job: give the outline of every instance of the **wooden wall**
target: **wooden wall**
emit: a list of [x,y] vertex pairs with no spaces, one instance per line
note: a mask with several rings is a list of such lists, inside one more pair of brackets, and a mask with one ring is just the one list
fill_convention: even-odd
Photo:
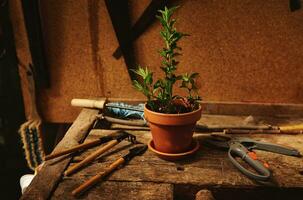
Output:
[[[180,44],[183,48],[183,55],[180,59],[179,72],[196,71],[200,73],[199,83],[201,96],[207,101],[263,102],[270,103],[288,103],[303,104],[303,8],[294,12],[290,12],[288,0],[193,0],[178,1],[181,6],[174,16],[178,19],[177,26],[178,30],[189,33],[190,37],[184,39]],[[39,106],[45,120],[51,122],[68,122],[73,120],[80,110],[70,106],[70,99],[75,98],[85,98],[103,96],[109,97],[144,98],[132,88],[123,58],[116,60],[112,55],[118,45],[114,30],[103,0],[40,0],[43,20],[43,31],[45,39],[46,52],[51,81],[51,88],[38,91]],[[162,42],[159,36],[160,25],[156,22],[134,43],[137,60],[142,66],[146,65],[156,72],[157,77],[160,73],[159,67],[160,61],[157,51],[162,47]],[[136,21],[151,0],[129,0],[132,20]],[[22,31],[22,19],[18,0],[13,0],[11,4],[12,10],[12,18],[16,31]],[[25,48],[24,36],[19,32],[15,34],[17,50],[21,56]]]

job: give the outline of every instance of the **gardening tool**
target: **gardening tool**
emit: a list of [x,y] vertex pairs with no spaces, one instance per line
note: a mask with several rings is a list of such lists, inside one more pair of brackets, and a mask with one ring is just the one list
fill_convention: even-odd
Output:
[[121,118],[126,118],[130,117],[144,119],[144,115],[143,111],[144,107],[144,104],[132,105],[120,102],[112,102],[106,103],[105,99],[100,100],[80,99],[72,99],[71,104],[73,106],[79,107],[94,108],[101,109],[105,109],[105,113],[107,111]]
[[291,135],[302,134],[303,132],[303,124],[295,124],[297,125],[293,125],[275,126],[271,126],[271,128],[269,129],[237,129],[233,128],[225,129],[223,132],[226,134],[257,134],[255,133],[262,134],[293,134]]
[[[120,137],[124,134],[123,132],[119,131],[117,132],[116,132],[107,136],[99,137],[101,138],[92,141],[81,144],[80,144],[69,149],[68,149],[45,156],[45,160],[49,160],[64,155],[71,153],[77,152],[81,150],[87,149],[93,147],[106,143],[112,140],[114,140]],[[128,139],[132,142],[134,143],[136,139],[136,137],[132,135],[130,135],[126,138]]]
[[[256,149],[290,156],[301,157],[301,155],[299,151],[290,147],[286,147],[275,144],[257,141],[249,138],[241,137],[231,137],[225,136],[213,135],[205,140],[206,143],[225,150],[228,150],[228,156],[233,165],[246,176],[253,179],[257,181],[267,181],[271,177],[271,173],[268,163],[259,161],[257,155],[253,150]],[[240,164],[236,159],[236,157],[239,157],[253,168],[257,173],[252,172]]]
[[44,151],[42,138],[41,127],[41,119],[38,113],[36,106],[35,84],[34,79],[32,67],[31,65],[27,66],[22,66],[26,68],[26,75],[27,81],[28,91],[30,98],[29,107],[30,105],[30,112],[27,118],[27,122],[24,123],[20,126],[19,131],[25,152],[26,161],[30,169],[35,170],[37,166],[43,162],[44,155]]
[[85,158],[85,159],[71,167],[71,168],[65,171],[64,175],[67,176],[75,172],[84,166],[92,162],[93,161],[102,154],[110,149],[121,142],[122,140],[127,139],[133,143],[136,143],[136,138],[135,136],[124,131],[120,131],[118,135],[111,140],[104,146],[102,146],[99,148],[94,152]]
[[224,132],[224,134],[288,134],[292,135],[301,134],[303,133],[303,130],[290,130],[286,131],[279,129],[264,130],[264,129],[247,130],[239,129],[226,129],[222,132]]
[[292,125],[286,125],[278,127],[279,130],[283,132],[294,131],[302,131],[303,129],[303,124],[294,124]]
[[74,190],[72,191],[72,195],[77,196],[81,194],[97,183],[104,177],[111,173],[112,172],[120,166],[128,162],[134,157],[140,155],[142,155],[147,149],[147,145],[140,145],[129,150],[129,153],[120,158],[111,164],[105,171],[98,174],[93,177],[84,183]]

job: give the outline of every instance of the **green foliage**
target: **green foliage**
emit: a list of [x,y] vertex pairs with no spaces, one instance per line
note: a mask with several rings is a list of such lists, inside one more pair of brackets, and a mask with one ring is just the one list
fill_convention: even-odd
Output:
[[[197,100],[200,100],[199,95],[193,96],[193,93],[197,91],[195,80],[198,76],[198,73],[179,75],[175,74],[176,69],[179,62],[175,58],[180,55],[181,48],[177,44],[179,40],[188,35],[177,31],[175,27],[176,20],[172,18],[173,13],[178,7],[173,7],[169,9],[165,6],[164,10],[159,10],[160,15],[156,16],[159,20],[162,26],[160,33],[165,45],[159,52],[160,56],[162,57],[161,68],[165,75],[164,77],[159,79],[153,84],[153,73],[146,68],[145,69],[140,66],[134,72],[142,78],[142,82],[134,81],[133,84],[136,89],[144,94],[148,99],[147,103],[150,109],[157,112],[168,113],[172,113],[189,112],[197,108],[198,106]],[[188,97],[182,97],[177,95],[173,95],[173,90],[174,84],[178,81],[182,82],[180,88],[184,88],[188,93]],[[176,103],[177,100],[182,103]]]

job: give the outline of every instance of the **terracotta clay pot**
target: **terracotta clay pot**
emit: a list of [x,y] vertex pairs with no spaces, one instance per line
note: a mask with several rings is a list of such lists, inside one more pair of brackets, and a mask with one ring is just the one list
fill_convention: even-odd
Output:
[[144,111],[144,115],[148,122],[151,130],[154,145],[155,149],[161,152],[166,153],[180,153],[188,151],[191,146],[192,142],[193,131],[196,123],[201,117],[201,106],[196,110],[192,112],[179,114],[166,114],[162,113],[154,112],[150,110],[145,106]]

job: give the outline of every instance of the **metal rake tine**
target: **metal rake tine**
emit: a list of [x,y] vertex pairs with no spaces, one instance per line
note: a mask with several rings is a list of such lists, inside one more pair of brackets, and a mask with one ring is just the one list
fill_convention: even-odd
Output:
[[128,141],[135,144],[136,142],[137,144],[136,137],[136,136],[130,134],[127,139],[128,139]]

